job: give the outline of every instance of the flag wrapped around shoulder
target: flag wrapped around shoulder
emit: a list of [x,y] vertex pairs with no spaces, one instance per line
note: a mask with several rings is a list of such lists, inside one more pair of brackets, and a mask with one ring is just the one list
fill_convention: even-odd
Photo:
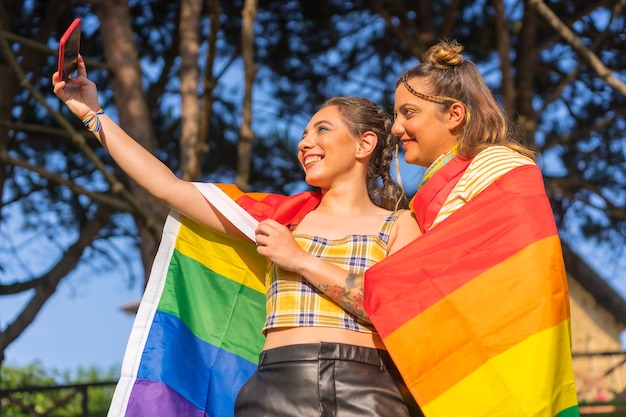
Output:
[[161,241],[127,346],[120,378],[107,416],[111,417],[198,416],[232,416],[235,398],[242,385],[254,372],[264,341],[261,330],[265,319],[265,291],[264,280],[268,260],[257,254],[253,231],[260,220],[272,218],[284,224],[295,224],[319,203],[319,194],[307,192],[290,197],[263,193],[243,193],[232,184],[196,184],[197,188],[226,218],[250,238],[242,239],[224,235],[173,212],[168,216]]
[[503,175],[451,215],[410,244],[368,270],[365,279],[365,307],[411,392],[427,417],[470,417],[579,416],[572,365],[569,305],[566,276],[559,239],[539,168],[530,164],[515,168]]

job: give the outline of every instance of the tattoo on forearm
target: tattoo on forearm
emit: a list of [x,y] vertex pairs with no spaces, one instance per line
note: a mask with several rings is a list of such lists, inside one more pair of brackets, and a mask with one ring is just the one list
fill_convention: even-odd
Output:
[[322,284],[317,287],[334,300],[349,312],[369,322],[369,319],[364,309],[363,276],[353,273],[349,273],[345,280],[345,286]]
[[357,288],[357,282],[356,284],[357,279],[361,278],[362,277],[357,274],[353,273],[349,273],[345,281],[347,290],[348,289],[352,289]]

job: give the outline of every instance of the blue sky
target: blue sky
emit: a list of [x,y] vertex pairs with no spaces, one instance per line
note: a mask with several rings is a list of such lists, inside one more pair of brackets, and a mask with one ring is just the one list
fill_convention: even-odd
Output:
[[[45,368],[74,371],[81,367],[90,367],[94,366],[107,370],[120,367],[127,339],[135,317],[122,311],[121,306],[141,297],[141,285],[137,284],[134,288],[129,288],[127,275],[115,270],[105,273],[90,273],[74,274],[63,281],[55,293],[44,306],[33,323],[28,328],[9,348],[5,353],[7,366],[24,366],[39,360]],[[3,298],[0,307],[0,327],[4,328],[22,306],[26,299],[23,295]]]

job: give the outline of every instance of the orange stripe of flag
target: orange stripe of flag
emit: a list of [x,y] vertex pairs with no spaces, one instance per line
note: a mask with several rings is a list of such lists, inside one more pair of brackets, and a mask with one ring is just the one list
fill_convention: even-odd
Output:
[[303,192],[290,196],[286,196],[278,194],[254,192],[248,193],[243,192],[233,184],[213,184],[219,188],[234,201],[256,219],[260,221],[270,218],[286,226],[298,224],[304,216],[317,207],[321,198],[320,192]]
[[[479,275],[535,242],[557,234],[549,203],[541,187],[541,178],[536,169],[524,168],[516,169],[515,174],[503,177],[492,187],[485,190],[469,204],[439,225],[402,249],[373,267],[366,273],[365,284],[367,308],[379,333],[384,338],[399,326],[443,299]],[[504,190],[526,190],[523,197],[507,195]],[[510,219],[527,219],[530,212],[533,218],[528,221],[513,221]],[[527,191],[528,186],[535,187],[536,191]],[[507,183],[500,187],[498,183]]]
[[[560,256],[560,243],[556,235],[535,243],[478,276],[404,324],[384,339],[391,354],[404,376],[407,385],[419,387],[414,391],[419,392],[421,404],[429,403],[453,385],[483,365],[489,360],[536,333],[561,323],[569,317],[567,296],[563,282],[553,283],[549,280],[565,280],[564,268]],[[554,257],[546,259],[545,253],[555,253]],[[559,293],[553,294],[553,288],[558,288]]]
[[[570,357],[570,321],[566,320],[556,326],[543,330],[488,361],[482,366],[435,399],[421,407],[427,416],[500,417],[520,416],[531,417],[556,417],[561,411],[577,406],[577,397]],[[471,405],[466,401],[459,401],[460,398],[469,399]],[[547,354],[537,355],[539,351]]]

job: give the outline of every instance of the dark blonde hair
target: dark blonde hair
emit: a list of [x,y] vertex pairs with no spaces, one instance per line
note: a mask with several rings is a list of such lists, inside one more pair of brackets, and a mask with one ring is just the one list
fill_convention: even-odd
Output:
[[[379,105],[365,98],[359,97],[334,97],[325,101],[320,108],[335,106],[339,111],[350,133],[355,136],[360,136],[367,132],[374,132],[378,138],[376,147],[371,157],[368,168],[366,182],[370,198],[375,204],[386,209],[393,210],[399,208],[406,208],[408,204],[408,199],[401,186],[391,177],[390,169],[396,142],[391,132],[392,121],[390,115],[383,110]],[[383,181],[379,186],[379,179]]]
[[[536,156],[532,150],[522,145],[522,130],[510,120],[496,100],[474,63],[465,59],[462,54],[463,46],[455,41],[440,41],[426,52],[422,63],[406,71],[396,83],[396,87],[402,84],[415,96],[442,104],[445,111],[454,103],[460,103],[466,108],[466,115],[459,141],[458,154],[464,158],[472,158],[481,151],[491,145],[499,145],[506,146],[534,160]],[[430,90],[429,94],[416,91],[407,82],[414,78],[420,78]]]

